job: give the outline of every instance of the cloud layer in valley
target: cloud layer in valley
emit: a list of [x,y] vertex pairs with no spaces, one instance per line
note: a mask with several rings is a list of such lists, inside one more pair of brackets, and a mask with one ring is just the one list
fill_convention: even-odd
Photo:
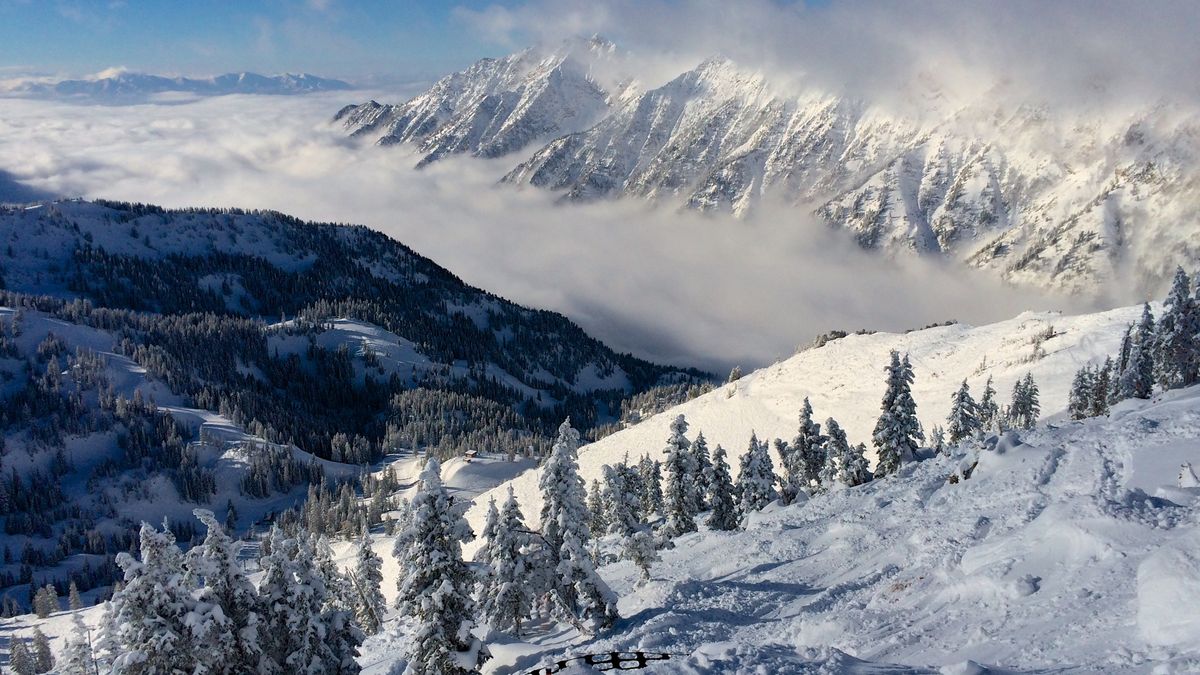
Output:
[[274,209],[313,220],[362,223],[392,235],[476,285],[526,304],[561,311],[614,347],[658,360],[723,369],[733,364],[756,365],[790,355],[796,346],[829,329],[906,329],[952,318],[976,322],[1002,318],[1028,308],[1071,308],[1065,301],[1022,294],[952,265],[912,260],[889,260],[867,253],[795,209],[765,207],[748,221],[657,209],[639,201],[559,206],[550,193],[495,184],[510,163],[455,158],[415,172],[415,156],[405,149],[363,147],[326,123],[330,112],[361,93],[288,98],[233,96],[174,105],[106,107],[9,100],[0,123],[0,167],[31,188],[71,196],[103,197],[181,206],[231,206]]

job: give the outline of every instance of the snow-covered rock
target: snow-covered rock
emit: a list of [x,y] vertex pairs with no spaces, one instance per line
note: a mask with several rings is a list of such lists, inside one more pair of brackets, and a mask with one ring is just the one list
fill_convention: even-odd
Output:
[[344,107],[334,118],[354,135],[369,137],[381,145],[416,143],[425,154],[418,167],[445,156],[464,152],[481,157],[499,157],[534,143],[588,127],[606,110],[617,84],[607,79],[608,65],[616,58],[614,45],[600,38],[569,40],[553,49],[531,48],[500,59],[483,59],[466,70],[440,79],[430,90],[401,105],[382,105],[374,101]]
[[[800,226],[814,218],[849,232],[864,248],[942,256],[989,270],[1011,282],[1099,296],[1102,284],[1116,277],[1137,288],[1154,290],[1179,264],[1194,265],[1200,258],[1194,214],[1200,204],[1200,111],[1190,104],[1154,101],[1130,110],[1099,107],[1068,111],[1025,101],[1001,84],[954,110],[934,91],[911,92],[904,106],[847,97],[804,80],[782,84],[753,69],[720,57],[710,58],[658,87],[643,88],[636,69],[609,43],[594,39],[552,49],[532,48],[501,59],[487,59],[439,81],[430,90],[403,104],[346,106],[335,118],[350,131],[383,144],[415,143],[425,155],[422,164],[457,151],[485,157],[517,156],[503,181],[558,191],[567,201],[633,196],[670,205],[745,215],[763,201],[794,206]],[[515,151],[534,147],[532,157]]]

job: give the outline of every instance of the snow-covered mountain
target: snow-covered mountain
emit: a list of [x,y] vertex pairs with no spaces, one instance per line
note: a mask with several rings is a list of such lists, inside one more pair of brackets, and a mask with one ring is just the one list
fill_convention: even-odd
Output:
[[[409,102],[389,107],[373,102],[343,109],[336,118],[353,134],[369,136],[382,144],[415,142],[427,153],[423,164],[454,151],[490,157],[512,153],[514,166],[502,180],[557,191],[568,201],[632,196],[677,206],[745,215],[765,200],[793,206],[801,227],[813,218],[849,232],[863,248],[944,256],[986,269],[1015,283],[1093,294],[1105,282],[1119,276],[1143,291],[1154,290],[1178,264],[1193,265],[1200,257],[1200,230],[1192,215],[1200,204],[1200,112],[1188,105],[1154,101],[1116,113],[1108,106],[1080,112],[1027,103],[1000,84],[975,102],[949,105],[932,84],[914,85],[904,106],[845,97],[804,81],[785,85],[725,58],[711,58],[660,86],[645,88],[633,71],[602,81],[590,77],[577,49],[527,50],[501,60],[487,59],[447,78]],[[633,68],[626,59],[610,74]],[[532,156],[515,151],[532,146]]]
[[56,81],[30,81],[18,82],[4,91],[4,95],[17,96],[84,99],[91,101],[112,101],[133,100],[162,93],[182,93],[204,96],[217,96],[233,94],[289,95],[328,91],[350,90],[352,86],[346,82],[305,73],[296,74],[264,75],[248,72],[232,73],[206,78],[172,77],[125,71],[119,71],[88,79],[71,79]]
[[419,166],[457,152],[482,157],[499,157],[522,149],[529,145],[589,127],[607,111],[622,85],[613,79],[618,55],[613,44],[597,37],[585,40],[569,40],[553,49],[530,48],[500,59],[483,59],[464,71],[452,74],[436,82],[428,91],[403,104],[383,105],[374,101],[344,107],[334,118],[354,135],[368,137],[382,145],[414,142],[425,155]]

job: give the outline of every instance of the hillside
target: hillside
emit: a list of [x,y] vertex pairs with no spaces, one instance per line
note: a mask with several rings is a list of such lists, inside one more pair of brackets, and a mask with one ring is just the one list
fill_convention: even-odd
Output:
[[661,383],[702,379],[702,375],[651,364],[609,349],[560,315],[528,309],[466,285],[451,273],[389,238],[361,227],[306,223],[277,213],[207,210],[172,211],[145,205],[71,201],[0,209],[0,397],[5,403],[0,419],[1,614],[28,610],[30,585],[57,584],[61,596],[73,580],[88,599],[103,596],[114,577],[114,555],[129,548],[140,521],[168,522],[185,545],[195,534],[192,509],[208,507],[240,533],[261,530],[291,508],[321,498],[327,535],[357,529],[361,518],[378,525],[387,500],[368,508],[356,500],[395,486],[386,466],[420,451],[447,459],[472,451],[479,466],[495,462],[492,472],[463,471],[462,490],[474,495],[526,467],[546,448],[548,427],[569,413],[591,427],[615,419],[625,399]]
[[[810,395],[820,417],[833,413],[858,441],[875,420],[883,360],[889,349],[905,349],[914,360],[918,409],[927,427],[942,417],[963,372],[973,384],[992,373],[1003,398],[1014,379],[1030,371],[1041,385],[1044,417],[1038,428],[970,441],[865,485],[820,493],[791,505],[772,504],[732,532],[701,531],[676,538],[652,567],[648,582],[630,562],[608,562],[599,572],[618,594],[622,620],[600,637],[587,637],[566,626],[535,622],[519,639],[492,633],[484,673],[523,674],[580,655],[641,651],[658,658],[657,671],[701,674],[783,672],[893,673],[1188,672],[1200,666],[1200,613],[1181,599],[1200,587],[1200,488],[1180,487],[1180,464],[1200,461],[1200,387],[1120,403],[1106,416],[1068,423],[1061,414],[1066,385],[1077,366],[1110,352],[1137,307],[1090,315],[1029,314],[985,327],[945,326],[907,333],[850,336],[810,349],[580,449],[581,473],[590,480],[601,465],[648,452],[659,457],[669,419],[682,412],[692,423],[689,438],[700,432],[740,453],[752,428],[762,437],[792,434],[799,400]],[[514,487],[531,522],[537,523],[536,468],[480,494],[480,488],[525,467],[504,462],[452,462],[443,469],[454,495],[475,501],[467,517],[478,533],[486,500]],[[359,661],[367,674],[386,674],[405,653],[412,622],[391,611],[381,633],[366,640]],[[70,612],[60,612],[44,621],[28,616],[5,620],[5,628],[23,636],[38,624],[54,641],[70,632]],[[383,559],[383,593],[392,601],[398,572],[390,535],[376,531],[372,547]],[[397,462],[402,492],[410,488],[414,461]],[[341,564],[350,564],[354,548],[348,543],[335,547]],[[89,625],[99,622],[99,607],[83,610]],[[611,557],[614,541],[604,540],[599,554]]]
[[[743,674],[767,672],[941,673],[1077,672],[1189,672],[1200,666],[1200,614],[1194,604],[1180,601],[1200,587],[1200,533],[1197,520],[1200,492],[1175,488],[1180,462],[1200,460],[1200,391],[1193,387],[1149,402],[1124,402],[1107,418],[1048,425],[1033,432],[1013,434],[910,466],[899,475],[758,514],[744,532],[699,532],[679,538],[643,584],[631,563],[616,563],[601,570],[620,595],[622,620],[611,635],[587,640],[559,630],[492,647],[497,655],[489,673],[523,673],[569,655],[638,650],[673,654],[660,672]],[[970,479],[951,485],[946,478],[978,460]]]
[[[801,352],[787,360],[765,368],[580,449],[580,471],[586,482],[600,477],[603,465],[621,462],[626,453],[634,461],[647,454],[659,459],[669,434],[669,424],[676,415],[685,414],[692,434],[703,432],[711,449],[720,444],[728,451],[736,474],[736,457],[745,452],[752,431],[765,440],[779,438],[790,441],[797,432],[799,410],[805,397],[809,397],[817,422],[833,416],[845,430],[851,443],[867,443],[869,457],[873,457],[870,440],[884,389],[883,369],[893,348],[910,355],[916,375],[913,392],[919,418],[926,430],[945,423],[953,393],[965,378],[978,398],[989,375],[1002,403],[1007,403],[1014,382],[1029,372],[1039,384],[1043,416],[1052,418],[1066,408],[1068,391],[1074,371],[1087,362],[1097,363],[1116,351],[1126,326],[1137,319],[1141,310],[1135,307],[1077,316],[1048,313],[1026,313],[1008,321],[977,327],[958,324],[898,334],[851,335]],[[527,514],[537,514],[540,502],[535,472],[512,481]],[[468,515],[473,527],[482,523],[483,505],[489,496],[500,499],[507,485],[483,496]]]

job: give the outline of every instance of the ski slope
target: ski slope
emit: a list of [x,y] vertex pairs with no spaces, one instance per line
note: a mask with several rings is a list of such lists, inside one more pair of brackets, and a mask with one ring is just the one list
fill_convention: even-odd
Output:
[[[869,457],[873,457],[870,439],[885,386],[883,369],[893,349],[909,354],[915,371],[913,393],[919,417],[926,431],[946,421],[951,395],[966,378],[976,399],[981,396],[986,379],[992,375],[1001,405],[1008,402],[1014,382],[1030,372],[1039,385],[1043,418],[1065,410],[1069,388],[1075,371],[1086,363],[1098,363],[1117,350],[1126,325],[1140,317],[1141,307],[1129,307],[1093,314],[1066,316],[1053,312],[1025,313],[1009,320],[979,327],[957,324],[898,334],[852,335],[800,353],[584,447],[579,454],[580,473],[587,482],[601,477],[602,466],[621,462],[627,453],[632,462],[646,454],[659,459],[669,433],[669,423],[679,414],[685,415],[690,426],[689,439],[703,431],[711,449],[720,444],[729,452],[735,477],[738,457],[746,450],[752,431],[762,440],[781,438],[790,441],[797,431],[799,410],[805,397],[809,396],[817,422],[833,416],[845,430],[851,443],[867,443]],[[511,482],[527,517],[534,518],[540,509],[537,472],[529,472]],[[468,520],[476,530],[481,528],[488,498],[503,499],[507,483],[482,496],[468,513]]]

